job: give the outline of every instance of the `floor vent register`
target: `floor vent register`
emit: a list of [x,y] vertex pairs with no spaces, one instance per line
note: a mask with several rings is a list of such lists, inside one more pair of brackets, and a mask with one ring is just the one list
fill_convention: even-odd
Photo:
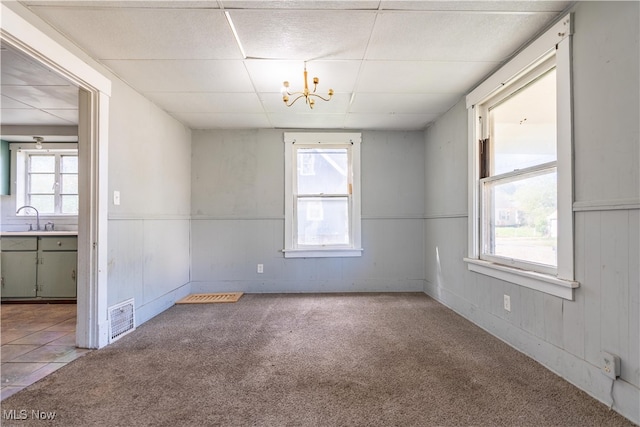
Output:
[[229,293],[219,293],[197,294],[192,294],[176,302],[176,304],[192,304],[215,303],[233,303],[238,301],[243,294],[243,292],[233,292]]
[[134,299],[130,299],[128,300],[108,308],[109,333],[110,343],[113,342],[127,334],[135,330],[135,308]]

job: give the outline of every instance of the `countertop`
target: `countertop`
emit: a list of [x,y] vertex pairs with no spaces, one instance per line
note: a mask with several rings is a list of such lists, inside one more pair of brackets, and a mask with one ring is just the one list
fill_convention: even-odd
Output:
[[0,238],[5,236],[10,237],[10,236],[15,237],[20,236],[24,237],[43,236],[53,236],[51,237],[60,236],[77,236],[77,231],[56,231],[58,230],[50,231],[45,231],[42,230],[38,231],[22,231],[0,232]]

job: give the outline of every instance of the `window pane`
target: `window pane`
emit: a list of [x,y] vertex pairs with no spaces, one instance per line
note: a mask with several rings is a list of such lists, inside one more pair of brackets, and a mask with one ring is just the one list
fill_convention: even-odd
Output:
[[55,172],[55,156],[51,155],[29,155],[30,163],[30,172]]
[[32,195],[29,197],[30,201],[29,204],[33,206],[38,210],[41,215],[45,213],[55,213],[55,203],[53,195]]
[[346,148],[341,149],[297,149],[297,186],[298,194],[348,194],[348,153]]
[[67,214],[78,214],[78,195],[62,195],[62,213]]
[[556,73],[554,69],[543,76],[490,110],[492,157],[492,176],[557,160],[556,149]]
[[349,207],[349,201],[347,197],[337,197],[335,198],[298,198],[297,205],[298,245],[334,245],[349,244],[349,222],[348,217]]
[[61,159],[61,172],[64,173],[77,173],[78,171],[78,160],[77,156],[62,156]]
[[62,184],[61,193],[64,194],[78,194],[78,176],[75,174],[65,174],[61,176],[62,180]]
[[485,235],[483,253],[557,267],[557,170],[554,168],[537,174],[485,183],[483,197],[485,219],[483,223]]
[[55,174],[30,174],[30,185],[29,192],[32,193],[55,194]]

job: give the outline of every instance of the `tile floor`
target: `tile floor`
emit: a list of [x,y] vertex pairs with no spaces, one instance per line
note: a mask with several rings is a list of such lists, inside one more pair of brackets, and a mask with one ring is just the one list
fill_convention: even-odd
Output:
[[91,350],[75,348],[76,312],[76,304],[2,304],[0,308],[0,332],[1,344],[0,350],[1,362],[0,368],[1,380],[1,394],[0,401],[53,372],[73,360],[85,354]]

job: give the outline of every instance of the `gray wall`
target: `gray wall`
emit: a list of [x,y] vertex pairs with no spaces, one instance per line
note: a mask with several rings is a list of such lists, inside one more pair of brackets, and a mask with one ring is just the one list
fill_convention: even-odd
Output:
[[[281,251],[284,244],[284,154],[283,131],[278,130],[233,131],[194,131],[192,149],[192,259],[192,292],[234,291],[269,292],[399,291],[422,291],[424,283],[423,253],[424,177],[424,136],[422,132],[363,132],[361,153],[362,171],[362,242],[364,250],[362,257],[335,259],[284,259]],[[264,274],[256,274],[257,263],[264,263]]]
[[[575,293],[575,301],[568,301],[468,271],[462,259],[467,252],[467,116],[463,100],[426,131],[426,292],[479,325],[535,359],[605,403],[610,404],[611,380],[600,373],[600,351],[605,350],[621,356],[623,373],[613,388],[614,408],[636,422],[640,422],[640,248],[640,208],[639,75],[639,6],[638,2],[610,3],[583,2],[575,6],[575,34],[573,40],[573,63],[575,162],[575,272],[581,286]],[[512,311],[507,313],[502,307],[503,294],[510,294]]]
[[[191,131],[118,79],[114,77],[110,107],[109,148],[109,184],[108,261],[108,304],[113,305],[129,298],[135,298],[137,320],[142,322],[171,306],[178,297],[188,293],[189,273],[190,205]],[[121,205],[114,205],[112,198],[114,190],[120,191]]]

